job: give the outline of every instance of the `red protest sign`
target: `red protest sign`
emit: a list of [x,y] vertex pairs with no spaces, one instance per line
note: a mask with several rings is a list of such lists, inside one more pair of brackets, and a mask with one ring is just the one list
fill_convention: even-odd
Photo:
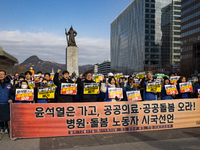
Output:
[[140,93],[140,91],[130,91],[126,92],[128,100],[129,101],[133,101],[142,100]]
[[33,95],[34,90],[32,89],[16,89],[16,91],[15,100],[20,101],[33,101],[33,97],[34,93]]
[[176,86],[177,85],[165,85],[165,88],[167,95],[178,94],[178,92]]
[[119,98],[123,98],[122,88],[108,88],[109,98],[113,98],[118,97]]
[[72,95],[76,95],[77,91],[77,84],[66,83],[62,83],[61,86],[61,94]]
[[192,83],[191,82],[187,82],[185,83],[179,83],[181,93],[193,92],[191,91],[193,91],[192,87]]

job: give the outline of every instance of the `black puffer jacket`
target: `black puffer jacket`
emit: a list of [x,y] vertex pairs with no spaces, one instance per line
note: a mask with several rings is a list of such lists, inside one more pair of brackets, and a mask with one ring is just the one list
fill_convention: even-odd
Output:
[[75,100],[75,96],[73,95],[66,95],[60,94],[61,92],[61,83],[75,83],[71,80],[69,78],[67,82],[65,79],[58,80],[60,79],[58,79],[59,73],[55,73],[55,75],[53,81],[56,86],[57,86],[58,90],[58,98],[57,102],[59,103],[63,103],[74,102]]
[[81,102],[97,102],[97,95],[95,94],[83,94],[84,83],[97,83],[92,80],[88,81],[90,80],[85,79],[85,81],[80,81],[82,82],[78,84],[80,85],[78,85],[80,90],[81,100]]

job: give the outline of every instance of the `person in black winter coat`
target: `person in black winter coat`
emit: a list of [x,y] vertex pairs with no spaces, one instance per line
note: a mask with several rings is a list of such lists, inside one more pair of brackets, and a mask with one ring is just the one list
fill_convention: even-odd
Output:
[[[96,82],[92,80],[92,73],[90,72],[86,72],[85,74],[85,78],[86,77],[84,81],[79,80],[78,87],[80,89],[80,93],[81,97],[80,100],[81,98],[80,102],[97,102],[97,95],[95,94],[85,94],[83,93],[84,89],[84,83],[96,83]],[[98,94],[100,93],[98,90]]]
[[55,73],[53,81],[56,86],[57,86],[58,90],[58,98],[57,102],[60,103],[70,103],[75,101],[75,96],[73,95],[65,95],[61,94],[61,84],[64,83],[75,83],[70,79],[69,78],[69,72],[66,70],[62,72],[62,77],[64,77],[60,80],[58,79],[59,75],[59,74],[61,71],[59,68],[58,71]]

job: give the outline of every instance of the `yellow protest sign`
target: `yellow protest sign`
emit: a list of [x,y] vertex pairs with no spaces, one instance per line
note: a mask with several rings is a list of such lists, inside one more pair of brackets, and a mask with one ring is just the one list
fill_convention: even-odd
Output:
[[99,82],[99,76],[95,75],[93,75],[93,79],[95,82]]
[[136,74],[136,77],[139,79],[143,79],[145,75],[145,72],[141,72],[141,73]]
[[35,82],[34,81],[30,81],[29,80],[28,85],[30,89],[34,89],[35,85]]
[[39,87],[38,90],[38,97],[39,99],[43,99],[47,98],[52,99],[55,97],[55,88],[48,87],[42,88],[44,87]]
[[99,84],[97,83],[84,83],[84,94],[98,94],[99,88]]
[[148,92],[152,92],[156,91],[157,92],[161,92],[161,82],[150,82],[152,83],[147,83],[147,86],[146,91]]
[[119,74],[115,74],[114,77],[115,79],[119,79],[123,77],[123,74],[121,73],[117,73]]
[[53,81],[48,81],[48,86],[53,88],[57,87],[56,86]]

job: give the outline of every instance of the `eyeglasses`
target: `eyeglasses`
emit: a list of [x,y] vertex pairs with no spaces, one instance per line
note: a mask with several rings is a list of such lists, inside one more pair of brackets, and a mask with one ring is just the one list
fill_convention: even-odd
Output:
[[136,83],[134,82],[128,82],[131,83]]

